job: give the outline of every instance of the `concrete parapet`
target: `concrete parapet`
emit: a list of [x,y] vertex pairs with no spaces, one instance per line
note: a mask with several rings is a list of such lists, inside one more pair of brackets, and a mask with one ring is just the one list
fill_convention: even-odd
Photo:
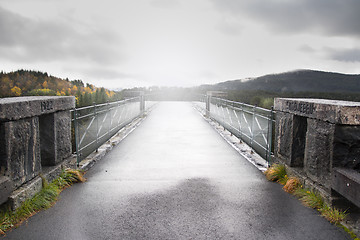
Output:
[[9,121],[32,117],[56,112],[59,111],[69,110],[75,107],[75,98],[70,96],[55,97],[49,96],[32,96],[30,97],[24,97],[4,98],[0,99],[0,121]]
[[31,117],[33,118],[20,119],[16,121],[0,122],[0,126],[2,135],[0,141],[1,142],[0,146],[3,150],[0,158],[5,171],[4,174],[10,177],[10,179],[14,182],[15,188],[35,177],[40,172],[41,168],[40,147],[39,124],[38,117]]
[[[351,194],[346,191],[343,187],[349,180],[346,174],[340,174],[352,172],[352,176],[357,175],[352,186],[360,186],[360,103],[354,102],[314,99],[299,99],[279,98],[275,100],[274,106],[277,113],[276,118],[275,149],[274,153],[276,158],[297,172],[312,185],[328,197],[328,199],[332,199],[332,193],[335,191],[359,207],[360,207],[360,201]],[[341,172],[337,171],[338,168],[344,169]],[[353,187],[355,188],[360,191],[359,187]]]
[[[0,189],[10,186],[17,188],[38,176],[44,166],[55,166],[71,155],[71,121],[70,110],[75,107],[75,97],[17,97],[0,99]],[[8,193],[0,198],[0,204],[6,201]],[[6,177],[7,181],[3,181]]]
[[274,109],[279,111],[286,112],[292,114],[309,118],[317,119],[335,124],[356,125],[360,125],[360,103],[358,102],[340,101],[336,100],[314,99],[276,98],[274,102]]

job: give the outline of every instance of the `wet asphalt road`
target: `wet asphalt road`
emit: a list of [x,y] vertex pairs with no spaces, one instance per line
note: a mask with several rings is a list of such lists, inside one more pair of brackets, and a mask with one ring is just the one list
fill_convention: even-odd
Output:
[[350,239],[343,231],[330,224],[315,211],[305,207],[296,199],[282,190],[280,185],[266,181],[262,173],[244,159],[211,128],[192,107],[190,103],[172,102],[160,104],[139,127],[86,174],[88,181],[83,184],[78,184],[64,191],[55,206],[30,218],[27,223],[8,233],[4,239],[134,239],[242,239],[246,240],[271,239],[280,240],[298,239],[335,240]]

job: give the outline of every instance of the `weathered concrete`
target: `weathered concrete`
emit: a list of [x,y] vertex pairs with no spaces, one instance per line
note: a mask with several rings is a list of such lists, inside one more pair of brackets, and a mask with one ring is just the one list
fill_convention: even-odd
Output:
[[30,181],[24,184],[11,193],[8,198],[8,203],[10,207],[14,210],[21,206],[24,201],[32,197],[42,189],[43,179],[49,182],[53,181],[53,180],[59,176],[64,169],[69,168],[75,169],[77,164],[75,156],[71,156],[55,166],[47,167],[42,167],[41,176],[36,177]]
[[[23,184],[28,182],[40,174],[42,170],[42,166],[55,166],[71,155],[71,119],[69,110],[75,107],[75,97],[18,97],[0,99],[0,176],[7,176],[15,188],[19,188]],[[4,203],[10,193],[6,192],[1,198],[0,204]],[[0,190],[8,186],[6,182],[0,182]]]
[[268,239],[286,240],[290,239],[329,240],[351,239],[341,229],[329,223],[314,210],[304,207],[297,199],[283,191],[280,185],[267,181],[261,172],[243,158],[211,128],[188,103],[160,103],[137,129],[107,154],[105,158],[87,172],[87,183],[75,185],[62,193],[60,199],[55,206],[30,218],[27,223],[8,233],[4,239],[162,239],[245,239],[249,240]]
[[360,126],[337,125],[335,129],[334,137],[333,164],[334,167],[343,167],[358,170],[356,171],[360,172]]
[[[351,201],[360,208],[360,201],[354,201],[353,195],[344,191],[338,186],[344,186],[346,177],[337,177],[336,186],[334,180],[334,174],[340,175],[334,172],[334,167],[346,168],[350,171],[353,171],[360,175],[360,103],[315,99],[287,99],[279,98],[275,100],[275,109],[277,112],[276,127],[275,158],[293,168],[295,172],[301,175],[307,185],[314,186],[331,202],[338,197],[333,196],[334,191],[341,190],[340,194]],[[344,181],[343,184],[337,181]]]
[[333,146],[332,144],[333,140],[334,124],[332,124],[314,119],[308,119],[307,129],[306,134],[306,142],[304,158],[304,169],[308,177],[330,191],[331,187],[331,167],[332,152]]
[[14,187],[13,183],[10,179],[10,178],[4,176],[0,176],[0,202],[6,202],[8,197],[14,189]]
[[[293,135],[293,118],[294,116],[290,114],[281,112],[276,113],[276,122],[275,135],[274,148],[278,158],[279,158],[288,165],[290,166],[294,166],[295,165],[291,162],[294,162],[292,156],[292,148],[293,144],[292,143],[294,138]],[[284,139],[288,140],[286,141],[282,140]]]
[[1,165],[5,166],[5,174],[8,175],[15,185],[17,187],[35,177],[41,170],[40,147],[39,122],[37,116],[32,118],[23,119],[16,121],[4,122],[0,123],[0,128],[2,128],[3,136],[4,136],[1,140],[2,155],[1,159],[3,163]]
[[19,119],[28,118],[45,114],[53,113],[59,111],[69,110],[75,107],[75,98],[71,96],[56,97],[46,96],[32,96],[30,97],[25,97],[3,98],[0,99],[0,121],[18,120]]
[[16,189],[9,197],[9,201],[8,202],[12,209],[14,210],[21,206],[21,205],[25,200],[30,198],[32,197],[42,189],[42,181],[41,177],[36,177],[29,182]]
[[325,121],[336,124],[356,125],[360,125],[360,102],[353,102],[333,100],[317,99],[307,99],[285,98],[276,98],[274,102],[274,109],[278,111],[287,112],[292,114],[320,120]]

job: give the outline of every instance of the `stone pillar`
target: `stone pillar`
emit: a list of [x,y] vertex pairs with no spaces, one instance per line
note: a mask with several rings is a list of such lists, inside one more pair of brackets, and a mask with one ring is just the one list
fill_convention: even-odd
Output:
[[145,98],[144,91],[140,91],[139,95],[140,97],[140,111],[142,115],[145,113]]
[[316,119],[312,119],[308,118],[308,126],[306,134],[306,140],[304,162],[304,169],[308,177],[312,180],[324,186],[329,192],[331,188],[331,171],[332,167],[333,147],[333,139],[335,128],[335,124],[330,123],[322,121]]
[[210,117],[210,113],[211,97],[211,92],[208,92],[206,96],[206,117]]
[[58,164],[71,155],[71,118],[70,111],[62,111],[40,116],[40,128],[41,150],[41,164],[44,166],[53,166]]
[[[10,186],[17,187],[35,177],[41,172],[42,166],[55,165],[71,155],[71,126],[70,109],[75,108],[75,101],[74,97],[18,97],[14,98],[6,98],[0,99],[0,189]],[[0,204],[4,201],[1,199]]]
[[276,157],[280,159],[283,162],[290,166],[292,166],[291,159],[293,136],[293,115],[288,113],[278,112],[277,111],[276,118],[275,136],[274,150],[276,154]]
[[[330,100],[312,99],[295,99],[277,98],[274,105],[276,112],[275,158],[292,168],[313,185],[329,195],[335,190],[351,201],[354,197],[347,196],[346,186],[350,187],[350,180],[343,182],[347,179],[360,179],[360,103]],[[351,185],[352,191],[357,188],[360,193],[360,182],[356,183],[352,180]],[[357,172],[358,177],[354,178],[354,172]],[[353,202],[360,207],[360,202]]]
[[11,121],[2,123],[1,126],[3,134],[3,138],[1,140],[1,144],[3,149],[1,158],[2,164],[5,168],[6,175],[9,176],[16,186],[20,185],[36,176],[41,171],[40,152],[39,121],[37,117],[33,117],[31,118],[21,119],[17,121]]

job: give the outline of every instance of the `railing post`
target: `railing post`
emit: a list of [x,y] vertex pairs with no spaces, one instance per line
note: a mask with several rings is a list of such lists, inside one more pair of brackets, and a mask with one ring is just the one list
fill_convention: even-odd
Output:
[[255,118],[256,104],[253,108],[252,113],[253,111],[252,116],[251,131],[251,142],[250,140],[251,144],[252,149],[253,148],[254,132],[254,126]]
[[80,160],[80,156],[79,147],[78,142],[79,144],[79,133],[77,117],[78,113],[77,114],[77,109],[74,109],[74,134],[75,146],[77,161],[77,166],[79,166]]
[[141,91],[140,94],[140,116],[143,116],[145,112],[145,98],[144,91]]
[[242,141],[243,139],[243,134],[242,125],[241,116],[242,118],[241,114],[244,114],[243,110],[243,106],[241,104],[240,111],[239,123],[240,137]]
[[211,96],[211,92],[207,92],[206,99],[206,117],[210,117],[210,112]]
[[272,143],[273,122],[274,116],[274,111],[273,107],[271,107],[270,118],[268,124],[268,145],[267,160],[269,167],[271,163],[270,161],[271,159]]
[[111,135],[111,128],[112,122],[111,109],[109,101],[107,101],[107,113],[109,113],[109,119],[108,132],[109,138]]
[[96,108],[96,104],[95,102],[93,103],[94,107],[94,118],[96,118],[96,152],[98,152],[98,146],[99,138],[98,140],[99,131],[99,127],[97,113]]

